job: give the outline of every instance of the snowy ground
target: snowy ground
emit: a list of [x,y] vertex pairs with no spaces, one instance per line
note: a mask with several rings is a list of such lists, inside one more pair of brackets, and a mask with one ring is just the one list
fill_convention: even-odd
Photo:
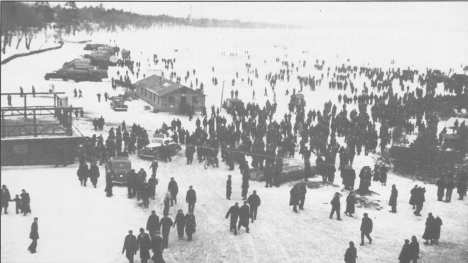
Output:
[[[395,262],[404,240],[414,235],[420,238],[424,230],[425,217],[415,218],[408,203],[410,189],[416,184],[424,184],[389,174],[388,186],[373,185],[371,189],[379,194],[370,198],[383,206],[381,210],[358,208],[355,218],[344,217],[343,222],[329,220],[330,200],[335,192],[342,191],[338,172],[335,186],[308,190],[305,211],[295,215],[288,206],[290,185],[284,185],[277,189],[265,189],[262,183],[251,182],[250,192],[256,189],[262,200],[257,222],[252,225],[250,234],[243,233],[235,238],[229,231],[229,221],[223,217],[234,201],[240,202],[241,179],[237,170],[230,173],[224,165],[217,169],[204,170],[201,164],[187,166],[181,152],[170,164],[161,164],[158,173],[157,201],[152,201],[149,209],[144,209],[134,200],[126,199],[126,188],[114,188],[114,198],[105,198],[103,175],[97,189],[80,187],[76,175],[76,165],[67,168],[37,167],[2,167],[2,183],[8,186],[12,195],[17,194],[24,188],[31,194],[33,214],[25,217],[12,214],[2,216],[2,262],[127,262],[120,253],[124,237],[130,228],[136,232],[146,224],[147,217],[153,209],[162,215],[162,198],[170,177],[174,176],[179,185],[181,202],[189,185],[193,185],[199,200],[195,209],[198,226],[193,242],[178,241],[175,232],[171,233],[169,248],[165,253],[166,262],[340,262],[350,239],[359,244],[359,228],[362,215],[366,211],[374,221],[374,244],[358,248],[359,262]],[[322,72],[312,69],[316,59],[323,60],[333,69],[342,64],[379,66],[386,69],[392,67],[424,69],[429,66],[448,72],[448,68],[460,68],[462,54],[468,54],[467,45],[457,44],[466,42],[466,32],[390,32],[338,31],[330,35],[328,30],[297,31],[218,29],[160,28],[152,30],[127,33],[93,35],[93,41],[105,43],[115,39],[118,46],[131,50],[133,59],[142,62],[142,74],[147,69],[162,69],[162,64],[155,66],[144,62],[154,54],[158,54],[158,58],[177,58],[173,70],[183,77],[190,70],[190,77],[186,85],[197,78],[205,84],[206,106],[218,106],[221,100],[222,84],[225,79],[224,99],[229,97],[231,89],[238,89],[242,100],[264,104],[267,98],[263,96],[264,88],[269,86],[264,80],[267,73],[277,73],[281,67],[275,58],[296,63],[306,58],[307,65],[291,76],[290,82],[278,82],[276,87],[278,107],[277,119],[281,119],[287,108],[289,97],[284,96],[286,88],[299,90],[297,75],[314,75],[318,77]],[[156,114],[144,110],[145,103],[139,100],[129,102],[129,112],[115,112],[102,100],[98,104],[96,94],[108,92],[111,96],[125,92],[120,88],[113,92],[110,83],[80,83],[43,80],[44,74],[85,53],[83,44],[67,44],[61,49],[14,60],[2,66],[1,92],[18,92],[21,85],[27,93],[33,84],[38,92],[48,91],[52,83],[56,91],[65,91],[72,105],[85,107],[85,118],[79,118],[73,123],[86,137],[93,134],[91,120],[102,115],[108,124],[119,125],[124,119],[129,126],[134,122],[146,128],[150,134],[165,121],[168,125],[173,118],[179,118],[186,129],[193,130],[196,121],[189,122],[187,117],[162,113]],[[423,215],[430,211],[444,221],[440,245],[432,247],[421,246],[421,262],[461,262],[468,257],[467,201],[454,200],[449,204],[437,202],[435,186],[427,185],[426,202]],[[329,91],[327,77],[314,93],[304,88],[308,108],[323,110],[323,103],[330,100],[336,104],[339,91]],[[39,217],[39,253],[32,255],[26,252],[30,224],[34,216]],[[396,184],[399,191],[398,215],[389,213],[387,205],[392,183]],[[224,200],[225,183],[228,174],[233,174],[233,201]],[[252,63],[252,69],[258,68],[259,78],[253,80],[253,87],[247,86],[247,76],[245,63]],[[374,156],[356,156],[354,168],[358,171],[364,165],[373,165]],[[148,169],[150,163],[132,156],[132,167]],[[73,98],[74,88],[83,90],[84,99]],[[174,218],[177,208],[187,209],[185,202],[171,209],[170,216]],[[360,89],[366,80],[358,76],[354,84]],[[112,68],[108,75],[116,77],[117,70],[123,73],[122,69]],[[236,72],[240,72],[234,88],[230,84]],[[210,83],[213,76],[217,77],[219,84],[215,87]],[[41,104],[45,101],[38,97],[31,105]],[[268,88],[269,101],[273,101],[272,90]],[[342,203],[344,208],[347,193],[343,192]],[[252,89],[256,90],[256,100],[252,100]],[[401,38],[409,39],[404,45],[399,42]],[[397,65],[389,65],[392,59],[397,60]],[[251,57],[250,61],[244,53],[247,49]],[[229,57],[229,53],[237,53],[237,57]],[[395,82],[394,91],[401,91]],[[13,98],[13,107],[20,103]],[[290,162],[303,163],[299,158]],[[408,83],[413,90],[416,85]],[[424,56],[427,51],[433,56]],[[102,134],[107,137],[107,129]],[[283,49],[274,45],[288,47]]]

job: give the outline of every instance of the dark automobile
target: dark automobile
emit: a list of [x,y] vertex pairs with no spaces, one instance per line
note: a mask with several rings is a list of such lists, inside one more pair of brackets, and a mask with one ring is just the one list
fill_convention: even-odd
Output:
[[139,151],[138,155],[142,158],[154,158],[159,159],[160,157],[160,151],[163,144],[168,146],[170,155],[174,155],[179,151],[181,150],[181,146],[173,141],[172,139],[168,137],[164,137],[164,135],[159,134],[155,134],[150,143],[150,144],[146,145],[143,149]]
[[48,73],[44,76],[45,80],[54,79],[61,79],[65,81],[69,80],[73,80],[76,82],[84,81],[101,82],[102,78],[98,72],[94,72],[91,70],[77,70],[61,69],[50,73]]
[[131,162],[128,157],[111,157],[108,162],[105,166],[106,174],[111,171],[112,180],[114,183],[119,184],[126,184],[128,174],[131,169]]

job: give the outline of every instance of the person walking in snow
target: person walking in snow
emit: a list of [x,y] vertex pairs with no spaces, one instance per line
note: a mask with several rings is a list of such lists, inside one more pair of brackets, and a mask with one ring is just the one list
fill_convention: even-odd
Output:
[[417,263],[417,261],[419,258],[419,252],[420,252],[419,248],[419,244],[417,240],[416,236],[412,236],[412,241],[409,246],[409,251],[410,257],[413,263]]
[[192,186],[189,186],[189,190],[187,192],[186,197],[186,201],[188,204],[188,213],[193,213],[194,211],[195,204],[197,200],[196,195],[196,193]]
[[89,176],[92,183],[94,187],[95,189],[100,175],[99,168],[96,161],[93,161],[89,171]]
[[230,231],[233,232],[234,230],[234,234],[237,235],[237,223],[239,215],[239,207],[237,202],[233,205],[235,206],[231,206],[226,215],[225,218],[228,219],[230,215]]
[[175,182],[174,177],[172,177],[168,185],[168,189],[171,195],[171,205],[172,207],[174,203],[174,201],[176,205],[177,203],[178,185],[176,181]]
[[332,219],[334,213],[336,212],[337,216],[337,220],[341,221],[340,214],[340,193],[336,192],[333,199],[331,201],[332,209],[329,218]]
[[390,197],[389,204],[392,208],[393,209],[389,212],[395,213],[397,212],[396,208],[397,204],[398,191],[395,184],[393,184],[392,187],[391,195]]
[[174,222],[173,222],[171,218],[169,218],[167,212],[162,219],[161,218],[160,225],[163,238],[163,244],[164,248],[168,249],[168,245],[170,229],[173,225]]
[[364,213],[364,218],[362,219],[361,228],[360,227],[361,233],[361,244],[359,245],[363,246],[364,244],[364,236],[366,236],[369,241],[369,244],[372,244],[372,239],[370,236],[371,231],[372,233],[373,227],[373,223],[371,218],[369,218],[367,213]]
[[246,228],[246,233],[249,233],[249,225],[250,209],[248,205],[247,201],[244,201],[244,205],[240,207],[239,212],[239,220],[238,229],[239,231],[242,226]]
[[131,230],[129,230],[129,234],[125,237],[122,253],[126,252],[126,256],[129,261],[129,263],[133,263],[134,261],[134,255],[136,255],[138,249],[137,240],[135,236],[133,235],[133,231]]
[[28,248],[28,250],[32,253],[36,253],[37,245],[37,240],[39,239],[38,228],[38,218],[36,217],[35,216],[34,221],[31,226],[30,239],[32,239],[32,242]]
[[257,194],[256,189],[255,191],[254,189],[253,194],[251,194],[247,200],[247,202],[250,206],[250,217],[252,221],[252,223],[253,223],[255,219],[256,221],[258,208],[259,207],[261,203],[261,199],[260,198]]
[[160,227],[160,223],[159,218],[156,214],[157,213],[153,210],[148,218],[146,228],[149,232],[149,235],[152,236],[157,232],[155,231],[159,231]]
[[357,250],[353,242],[351,240],[349,243],[349,247],[346,251],[344,257],[344,262],[347,263],[356,263],[357,254]]
[[231,175],[228,175],[228,178],[226,182],[226,199],[228,200],[232,200],[230,199],[232,191],[232,186]]
[[79,98],[83,98],[82,92],[80,88],[79,91]]
[[356,198],[353,192],[350,192],[346,200],[346,209],[344,213],[344,214],[349,216],[352,217],[355,212],[355,208]]
[[7,210],[9,205],[9,203],[7,203],[11,200],[11,196],[9,191],[6,185],[2,185],[1,194],[1,209],[3,209],[3,213],[6,214],[8,214]]
[[188,238],[188,242],[192,240],[193,233],[197,232],[196,231],[196,224],[195,215],[194,217],[193,213],[187,213],[185,217],[186,224],[185,226],[185,230]]
[[186,218],[184,214],[182,209],[179,209],[174,221],[173,226],[174,228],[177,224],[177,231],[179,239],[180,240],[184,237],[184,233],[186,222]]
[[113,186],[112,175],[110,171],[106,174],[106,188],[105,186],[106,197],[112,197],[113,195]]
[[139,248],[140,252],[140,255],[141,263],[148,263],[148,259],[150,259],[150,255],[149,251],[151,247],[151,241],[149,235],[146,233],[145,232],[143,228],[140,228],[140,234],[138,235],[137,242],[137,251]]
[[98,101],[100,104],[101,98],[101,94],[99,93],[97,95]]

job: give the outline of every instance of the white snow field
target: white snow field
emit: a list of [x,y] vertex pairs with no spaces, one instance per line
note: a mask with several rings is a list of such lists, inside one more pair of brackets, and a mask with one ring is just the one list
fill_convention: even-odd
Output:
[[[374,183],[370,189],[378,194],[368,197],[382,209],[358,207],[353,219],[342,214],[343,221],[328,218],[331,207],[329,203],[335,192],[342,192],[342,213],[345,209],[347,192],[342,189],[338,171],[334,185],[316,189],[308,189],[304,211],[294,214],[289,204],[289,193],[292,183],[276,188],[265,188],[263,183],[250,181],[249,195],[256,189],[262,200],[257,221],[250,225],[250,235],[243,230],[235,237],[229,230],[229,220],[224,218],[228,208],[236,202],[242,203],[240,195],[241,178],[238,169],[229,172],[226,165],[205,170],[201,164],[186,165],[183,150],[169,163],[159,163],[157,197],[146,210],[136,199],[126,199],[126,187],[114,187],[114,197],[105,198],[104,168],[102,167],[97,189],[80,186],[76,175],[77,165],[55,168],[51,166],[1,167],[1,184],[7,184],[12,196],[25,189],[30,193],[32,214],[24,216],[14,214],[14,204],[10,202],[9,215],[1,215],[1,262],[128,262],[121,250],[128,230],[137,231],[144,226],[152,209],[161,217],[162,200],[171,176],[179,183],[179,204],[170,209],[170,217],[174,218],[178,208],[186,211],[185,194],[191,184],[197,192],[196,217],[198,227],[192,242],[178,240],[175,227],[171,232],[168,249],[163,252],[167,262],[341,262],[349,241],[360,244],[360,225],[363,213],[368,213],[374,222],[373,245],[358,246],[358,262],[396,262],[405,239],[417,236],[421,246],[420,262],[465,262],[468,257],[468,201],[459,201],[455,192],[451,203],[437,202],[435,186],[389,174],[387,186]],[[305,30],[162,28],[132,32],[104,33],[92,36],[93,42],[108,43],[111,38],[119,47],[131,50],[133,60],[142,62],[141,74],[148,69],[163,69],[161,61],[156,67],[151,61],[154,53],[160,58],[176,58],[173,71],[182,77],[182,84],[195,86],[195,78],[204,83],[207,109],[212,105],[220,106],[223,80],[225,80],[224,98],[229,98],[231,89],[238,89],[241,100],[255,102],[263,106],[267,98],[262,95],[267,86],[270,103],[274,95],[265,80],[265,74],[278,72],[282,67],[275,59],[292,62],[299,67],[299,72],[294,71],[289,82],[278,81],[276,87],[278,109],[275,118],[280,121],[287,110],[288,97],[284,96],[286,88],[299,90],[297,76],[309,75],[318,77],[322,72],[313,68],[316,59],[325,60],[325,68],[345,65],[389,68],[394,67],[418,69],[425,72],[426,67],[436,68],[446,72],[451,68],[458,72],[468,56],[468,33],[457,31],[374,31],[342,29],[316,28]],[[169,124],[173,118],[180,118],[183,127],[193,131],[196,118],[190,122],[186,116],[144,111],[145,103],[140,100],[128,102],[129,112],[113,112],[103,98],[98,104],[96,94],[106,92],[112,95],[123,93],[123,88],[112,91],[110,81],[100,83],[82,82],[44,81],[45,73],[58,69],[65,63],[87,52],[83,50],[84,44],[67,44],[61,49],[14,60],[2,66],[1,92],[19,92],[20,85],[29,93],[33,84],[38,92],[47,92],[53,83],[56,91],[66,92],[71,105],[85,108],[85,118],[77,118],[73,124],[86,136],[93,135],[91,120],[102,115],[107,123],[102,133],[105,138],[111,125],[115,127],[124,120],[128,125],[139,124],[151,134],[165,122]],[[328,89],[328,80],[326,76],[314,93],[304,86],[307,108],[323,110],[323,104],[329,100],[336,104],[340,91]],[[443,219],[440,246],[424,246],[422,238],[428,211]],[[427,193],[422,217],[415,217],[409,204],[410,190],[415,184],[425,185]],[[30,227],[33,217],[39,217],[39,230],[38,253],[31,254],[27,251]],[[399,191],[397,214],[389,213],[388,201],[392,184],[396,184]],[[357,172],[365,165],[373,166],[376,155],[356,156],[354,167]],[[132,168],[149,170],[150,162],[131,155]],[[253,80],[253,87],[247,86],[247,77],[253,78],[252,74],[247,74],[245,63],[252,63],[252,69],[258,68],[259,78]],[[233,175],[233,191],[231,201],[225,200],[225,184],[228,174]],[[363,81],[370,82],[358,76],[354,82],[355,87],[361,90]],[[84,99],[73,98],[74,88],[82,90]],[[116,71],[125,72],[120,68],[111,68],[108,75],[116,77]],[[234,88],[230,84],[236,72],[240,72]],[[297,154],[289,163],[303,163]],[[43,104],[45,99],[37,98],[31,105]],[[218,86],[212,86],[211,77],[218,77]],[[184,77],[187,71],[191,73],[188,82],[184,84]],[[298,65],[300,61],[307,60],[306,68]],[[13,106],[23,105],[13,97]],[[393,91],[401,92],[396,81]],[[256,99],[252,101],[252,88],[256,93]],[[414,89],[416,84],[404,83]],[[238,57],[230,57],[229,53],[236,53]],[[164,70],[166,78],[172,72]],[[443,92],[443,86],[439,86],[438,92]],[[348,104],[348,113],[353,106]],[[83,41],[90,38],[83,35]],[[138,254],[135,262],[140,262]]]

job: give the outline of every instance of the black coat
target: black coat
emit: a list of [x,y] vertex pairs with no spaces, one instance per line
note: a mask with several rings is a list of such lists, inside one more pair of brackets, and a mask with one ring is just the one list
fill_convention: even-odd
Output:
[[92,165],[89,171],[90,179],[93,180],[98,180],[96,179],[100,176],[99,167],[97,165]]
[[373,224],[372,219],[364,217],[362,220],[362,222],[360,230],[364,233],[371,233],[373,229]]
[[143,259],[150,259],[150,256],[149,251],[151,247],[151,241],[149,235],[146,233],[140,233],[142,234],[138,235],[137,242],[140,252],[140,258]]
[[355,213],[355,207],[356,199],[354,195],[348,195],[347,199],[346,200],[346,212],[351,214]]
[[411,249],[410,244],[404,244],[402,249],[398,258],[402,263],[409,263],[412,258],[411,257]]
[[239,220],[241,224],[247,224],[248,226],[250,213],[250,207],[248,205],[244,205],[240,207],[239,212]]
[[189,203],[196,203],[196,194],[195,190],[191,189],[190,188],[187,192],[186,197],[186,202]]
[[409,246],[409,250],[410,250],[409,254],[411,255],[411,259],[418,259],[419,257],[419,244],[416,240],[416,242],[411,242]]
[[9,202],[11,198],[11,196],[8,189],[2,189],[1,192],[1,207],[7,207],[9,206]]
[[247,201],[251,208],[252,207],[256,207],[260,206],[261,202],[261,200],[257,194],[253,194],[248,197]]
[[36,240],[39,239],[38,229],[38,225],[37,222],[33,222],[31,226],[30,239]]
[[156,231],[160,229],[160,224],[158,215],[152,214],[148,217],[146,229],[149,231]]
[[227,219],[230,215],[231,219],[231,222],[237,222],[239,215],[239,207],[234,205],[235,206],[231,206],[227,213],[225,217]]
[[357,249],[354,247],[349,247],[346,251],[345,253],[344,260],[347,263],[355,263],[356,261],[357,253]]
[[160,222],[161,230],[163,231],[161,231],[163,235],[168,235],[170,231],[170,229],[173,225],[173,222],[171,218],[167,217],[163,217]]
[[187,214],[186,217],[185,221],[186,227],[186,232],[189,233],[194,233],[196,230],[196,223],[195,216],[193,215]]
[[138,249],[137,241],[136,237],[132,234],[130,234],[125,237],[122,253],[126,251],[126,257],[129,258],[133,256],[136,252]]
[[332,208],[336,210],[340,210],[340,206],[341,206],[339,197],[337,196],[335,196],[331,201]]

